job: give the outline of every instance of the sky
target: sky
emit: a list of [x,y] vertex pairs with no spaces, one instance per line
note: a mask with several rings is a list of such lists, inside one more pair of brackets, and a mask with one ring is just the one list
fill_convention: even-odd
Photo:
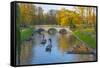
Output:
[[[41,8],[45,11],[43,12],[46,13],[50,10],[52,9],[55,10],[61,10],[59,9],[64,8],[70,10],[75,11],[74,7],[76,6],[69,6],[65,5],[67,6],[61,5],[56,5],[44,4],[32,4],[35,5],[37,7],[43,7]],[[96,10],[95,8],[95,12],[96,14]]]
[[52,9],[57,10],[62,9],[60,8],[65,8],[71,10],[73,10],[74,7],[73,6],[69,6],[57,5],[52,5],[40,4],[33,4],[37,7],[42,7],[45,13],[46,12],[47,12]]

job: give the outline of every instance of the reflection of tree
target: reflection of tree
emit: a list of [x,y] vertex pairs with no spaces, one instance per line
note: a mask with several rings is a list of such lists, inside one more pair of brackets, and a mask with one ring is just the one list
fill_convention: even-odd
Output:
[[23,41],[21,45],[20,60],[20,64],[22,65],[25,64],[29,64],[30,60],[31,62],[31,57],[33,57],[33,55],[32,51],[33,53],[32,49],[32,45],[33,45],[32,41]]
[[68,36],[64,35],[60,35],[59,40],[59,49],[63,52],[68,52],[66,51],[70,49],[71,48],[75,45],[76,45],[77,41],[77,40],[73,35],[69,34]]
[[69,47],[66,36],[64,35],[60,35],[59,40],[59,47],[60,51],[65,52],[66,52]]

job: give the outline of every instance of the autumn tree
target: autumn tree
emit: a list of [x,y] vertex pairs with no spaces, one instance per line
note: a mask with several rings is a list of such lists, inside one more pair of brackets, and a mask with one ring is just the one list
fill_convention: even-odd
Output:
[[96,19],[96,14],[95,13],[96,9],[93,7],[73,7],[75,8],[75,12],[79,14],[81,19],[80,19],[82,22],[83,26],[88,26],[86,27],[91,26],[95,25]]
[[76,6],[78,7],[73,7],[75,8],[75,12],[79,14],[80,18],[80,20],[83,22],[80,24],[84,24],[85,14],[85,7],[80,7]]
[[19,5],[20,9],[21,21],[22,24],[31,24],[32,23],[35,16],[35,6],[34,6],[31,4],[22,3],[20,4]]
[[96,10],[94,7],[87,7],[87,18],[86,16],[88,25],[93,26],[96,22],[96,12],[95,14]]
[[66,15],[66,10],[63,8],[57,12],[57,16],[56,17],[59,25],[63,26],[67,26],[68,24],[68,20],[69,22],[68,17],[67,13]]
[[81,21],[78,19],[80,19],[79,14],[73,11],[66,9],[63,8],[57,12],[57,18],[58,24],[62,26],[66,26],[75,27],[77,25],[75,24],[80,24]]

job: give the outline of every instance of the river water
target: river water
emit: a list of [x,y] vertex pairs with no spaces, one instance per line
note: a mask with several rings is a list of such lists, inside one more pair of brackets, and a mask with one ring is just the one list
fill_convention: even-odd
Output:
[[41,64],[56,63],[60,63],[69,62],[73,62],[88,61],[94,61],[94,56],[91,54],[70,54],[66,52],[70,49],[70,48],[78,43],[80,43],[75,37],[69,34],[65,35],[60,35],[62,34],[57,33],[53,35],[51,35],[46,32],[44,34],[44,40],[46,40],[46,42],[42,43],[41,43],[43,39],[43,35],[39,35],[37,32],[33,37],[33,40],[23,41],[21,44],[20,60],[20,65],[24,65],[37,64]]

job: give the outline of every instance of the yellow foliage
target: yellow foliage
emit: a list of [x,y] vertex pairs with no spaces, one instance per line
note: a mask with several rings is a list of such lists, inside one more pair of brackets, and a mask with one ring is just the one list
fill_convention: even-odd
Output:
[[81,20],[79,14],[74,12],[74,11],[67,10],[63,8],[62,9],[58,11],[57,15],[56,19],[57,17],[58,24],[64,27],[64,26],[68,26],[72,21],[73,23],[74,24],[80,24],[81,22]]
[[20,10],[21,20],[23,23],[31,23],[33,17],[33,13],[32,15],[33,12],[32,9],[32,5],[30,4],[25,4],[23,3],[22,5],[22,3],[18,6],[20,6]]

